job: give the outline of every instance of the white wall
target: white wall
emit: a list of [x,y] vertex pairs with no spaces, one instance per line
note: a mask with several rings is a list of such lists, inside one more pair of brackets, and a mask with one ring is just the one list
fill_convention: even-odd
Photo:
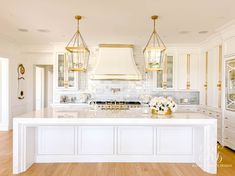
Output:
[[27,107],[26,102],[25,100],[19,100],[17,97],[17,80],[18,82],[17,75],[17,68],[19,64],[24,63],[24,59],[22,59],[19,48],[16,44],[13,44],[12,42],[5,40],[7,39],[0,38],[0,57],[6,58],[9,59],[9,88],[10,86],[9,95],[10,96],[9,103],[9,118],[10,124],[11,126],[12,116],[13,116],[26,112],[27,109],[25,108]]
[[26,69],[26,73],[27,81],[26,79],[27,85],[27,89],[26,93],[27,99],[26,97],[27,105],[27,111],[33,111],[35,102],[34,103],[35,96],[34,92],[35,88],[35,68],[37,64],[37,66],[44,65],[53,65],[54,57],[53,53],[43,52],[28,52],[22,54],[26,61],[25,65],[27,70]]

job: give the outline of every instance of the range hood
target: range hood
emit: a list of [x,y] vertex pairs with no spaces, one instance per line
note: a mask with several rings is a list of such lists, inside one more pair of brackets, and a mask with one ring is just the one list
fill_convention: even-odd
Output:
[[143,79],[135,63],[133,55],[133,45],[121,44],[100,44],[99,47],[99,56],[98,61],[93,73],[92,73],[90,78],[92,79],[101,80],[139,80]]

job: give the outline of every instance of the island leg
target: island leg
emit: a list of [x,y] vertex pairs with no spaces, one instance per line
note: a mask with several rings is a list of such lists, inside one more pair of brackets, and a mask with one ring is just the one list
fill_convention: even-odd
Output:
[[195,160],[197,165],[204,171],[212,174],[216,174],[217,172],[217,122],[213,123],[215,124],[208,125],[201,127],[196,127],[195,130],[195,143],[194,147],[195,151]]
[[27,170],[35,161],[35,137],[36,131],[35,127],[25,127],[27,126],[21,124],[16,121],[16,122],[13,123],[13,174],[18,174]]

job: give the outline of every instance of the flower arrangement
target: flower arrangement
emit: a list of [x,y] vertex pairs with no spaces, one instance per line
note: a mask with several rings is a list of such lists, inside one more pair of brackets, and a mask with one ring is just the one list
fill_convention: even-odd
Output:
[[163,98],[165,97],[155,97],[152,99],[151,100],[149,104],[153,114],[172,114],[170,113],[175,112],[177,107],[176,104],[171,97]]

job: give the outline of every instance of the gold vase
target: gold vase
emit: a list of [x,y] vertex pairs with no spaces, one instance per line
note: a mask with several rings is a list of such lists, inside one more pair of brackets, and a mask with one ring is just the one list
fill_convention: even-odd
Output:
[[157,115],[171,115],[172,113],[173,112],[169,109],[165,112],[160,112],[157,110],[153,108],[152,111],[151,109],[152,114]]

